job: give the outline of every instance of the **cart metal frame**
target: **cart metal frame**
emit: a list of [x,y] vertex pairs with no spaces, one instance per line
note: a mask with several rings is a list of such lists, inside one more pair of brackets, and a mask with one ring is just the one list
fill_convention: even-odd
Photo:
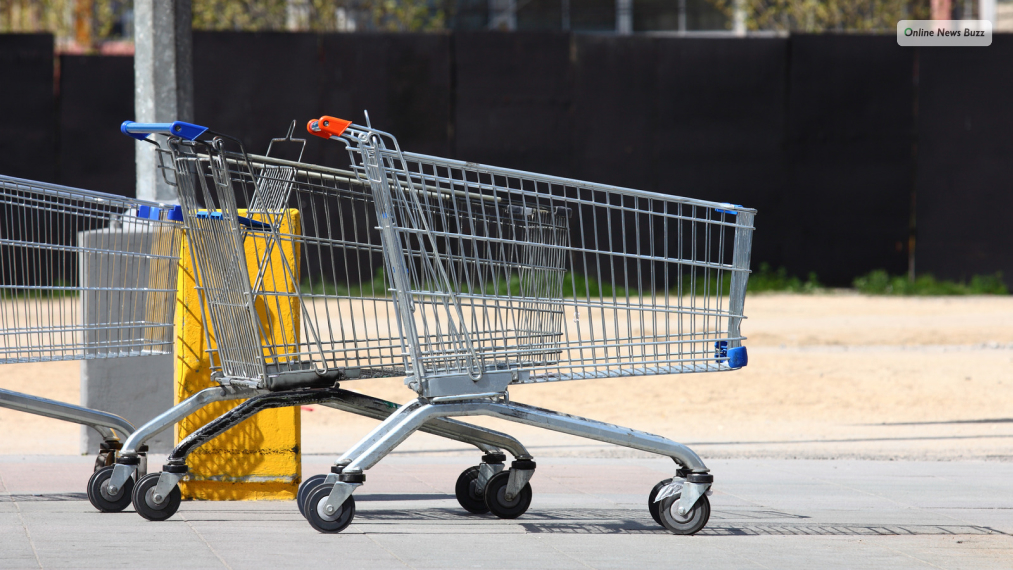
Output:
[[[353,302],[382,307],[396,302],[383,291],[332,293],[318,266],[295,267],[276,255],[286,244],[314,245],[365,253],[367,261],[382,252],[368,237],[371,228],[361,228],[359,241],[345,238],[340,225],[332,227],[332,211],[317,212],[318,201],[363,202],[371,193],[351,172],[247,153],[236,139],[188,123],[140,124],[127,121],[121,126],[124,133],[141,139],[152,133],[167,135],[166,148],[159,151],[164,178],[178,192],[205,323],[205,335],[212,361],[212,377],[221,386],[204,389],[136,430],[123,445],[115,466],[94,481],[95,493],[115,499],[130,493],[137,512],[153,521],[171,518],[179,504],[178,482],[187,474],[186,458],[201,445],[262,410],[314,403],[381,420],[396,412],[398,404],[338,388],[338,381],[404,375],[398,364],[396,319],[389,318],[370,332],[327,317],[330,302]],[[237,399],[247,400],[189,435],[175,447],[162,471],[136,479],[143,442],[209,403]],[[431,422],[422,431],[476,446],[482,453],[485,471],[503,470],[504,449],[518,459],[529,460],[531,455],[517,439],[498,432],[448,419]],[[279,307],[290,299],[297,303],[304,335],[262,323],[256,310],[267,302]],[[258,273],[252,276],[247,270],[247,256],[255,255]],[[348,261],[333,257],[316,260],[330,267]],[[277,272],[284,275],[291,287],[278,290]],[[294,122],[286,137],[271,142],[306,142],[292,137]],[[229,331],[216,344],[213,331]],[[306,238],[305,226],[310,225],[318,231]],[[245,248],[250,240],[255,244],[252,253]],[[335,366],[337,360],[356,364]],[[227,150],[225,145],[235,145],[238,151]],[[247,205],[241,216],[240,203]],[[305,231],[292,230],[302,224]]]
[[[710,510],[706,495],[714,481],[706,465],[692,450],[667,438],[509,401],[509,384],[735,370],[748,363],[741,330],[755,210],[730,204],[696,200],[400,151],[394,135],[371,128],[368,117],[366,126],[327,116],[308,122],[309,133],[345,143],[356,175],[371,186],[404,336],[405,381],[420,397],[400,409],[335,462],[337,469],[303,503],[304,516],[320,532],[341,532],[354,518],[353,491],[365,482],[365,473],[413,432],[436,418],[485,415],[671,457],[678,466],[674,477],[657,485],[648,502],[655,519],[675,534],[694,534],[706,525]],[[495,515],[512,518],[528,508],[534,461],[515,461],[511,470],[488,483],[484,499]],[[595,288],[571,274],[572,291],[559,291],[571,271],[598,276]],[[499,286],[519,274],[520,290]]]
[[[171,353],[174,300],[180,221],[172,219],[172,205],[0,175],[0,320],[3,324],[0,363],[20,363],[128,357]],[[0,390],[0,407],[83,425],[96,430],[102,437],[95,470],[111,464],[123,438],[136,431],[129,421],[115,414],[9,390]]]

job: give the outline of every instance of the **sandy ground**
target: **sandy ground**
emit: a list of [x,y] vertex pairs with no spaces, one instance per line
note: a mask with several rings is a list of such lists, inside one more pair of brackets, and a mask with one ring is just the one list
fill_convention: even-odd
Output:
[[[818,295],[751,294],[745,307],[749,319],[743,326],[751,363],[743,370],[725,373],[583,381],[513,387],[510,392],[513,400],[657,433],[691,445],[704,457],[747,457],[959,459],[964,458],[1013,460],[1013,297],[890,298],[831,293]],[[0,410],[0,454],[78,453],[78,426],[7,410]],[[3,366],[0,387],[72,402],[79,402],[79,362]],[[368,431],[376,422],[316,406],[303,409],[303,449],[306,454],[336,454]],[[625,450],[490,419],[479,419],[475,422],[511,432],[537,455],[637,455]],[[404,403],[414,395],[397,380],[349,381],[342,386]],[[401,453],[460,452],[467,447],[427,435],[415,435],[402,446]]]

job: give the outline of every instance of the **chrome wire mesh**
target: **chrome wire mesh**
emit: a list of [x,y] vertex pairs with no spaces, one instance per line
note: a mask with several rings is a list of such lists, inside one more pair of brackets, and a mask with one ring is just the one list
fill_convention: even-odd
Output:
[[0,363],[107,358],[173,353],[173,323],[181,224],[167,219],[168,211],[154,203],[56,185],[0,176],[0,337]]
[[392,135],[354,125],[343,134],[355,172],[372,186],[398,300],[410,373],[420,378],[514,368],[529,370],[514,382],[534,382],[588,378],[728,370],[727,350],[741,345],[740,330],[748,272],[754,211],[742,207],[578,181],[403,152]]
[[244,379],[260,383],[273,376],[291,373],[343,371],[346,377],[402,376],[404,372],[401,343],[393,297],[388,294],[381,246],[370,188],[349,172],[227,150],[224,140],[190,142],[173,139],[169,142],[191,252],[202,292],[210,330],[214,368],[231,381]]

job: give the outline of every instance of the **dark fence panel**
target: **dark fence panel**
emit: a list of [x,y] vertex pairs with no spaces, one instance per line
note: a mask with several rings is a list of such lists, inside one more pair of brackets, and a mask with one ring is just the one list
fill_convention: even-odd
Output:
[[455,67],[454,118],[455,153],[460,159],[565,176],[570,174],[573,88],[570,60],[570,35],[561,33],[459,33],[454,36],[454,63]]
[[266,152],[270,138],[284,137],[291,121],[295,118],[302,126],[296,133],[305,133],[305,122],[315,113],[319,116],[320,37],[312,34],[195,32],[193,36],[194,117],[196,123],[240,139],[247,152],[259,154]]
[[975,274],[1003,271],[1006,284],[1013,286],[1013,232],[1010,225],[1013,197],[1013,80],[1013,34],[994,34],[991,47],[976,49],[925,49],[919,51],[919,93],[917,175],[917,237],[916,256],[918,272],[930,272],[942,278],[965,279]]
[[657,41],[601,35],[579,35],[574,37],[574,83],[573,138],[567,142],[573,146],[573,176],[580,179],[644,190],[657,190],[655,175],[656,102],[658,97]]
[[[250,152],[263,153],[270,138],[282,136],[293,118],[303,138],[307,119],[327,113],[361,122],[367,108],[375,126],[397,135],[403,149],[668,193],[742,204],[759,209],[753,260],[786,267],[797,276],[814,270],[826,284],[845,285],[855,276],[880,267],[898,275],[907,269],[912,191],[917,195],[917,269],[951,279],[1002,270],[1013,279],[1013,234],[1003,231],[1013,177],[1013,110],[1006,95],[1013,90],[1013,36],[998,34],[991,47],[979,50],[902,50],[887,36],[796,35],[786,39],[703,39],[549,33],[317,34],[199,32],[194,34],[195,121],[240,137]],[[0,74],[7,89],[0,89],[0,173],[125,194],[133,192],[133,144],[115,129],[132,114],[132,58],[125,57],[62,56],[56,91],[51,35],[0,35]],[[342,144],[309,137],[305,160],[336,167],[348,164]]]
[[[334,34],[322,36],[319,61],[320,95],[313,117],[326,114],[365,124],[364,110],[368,110],[373,126],[396,136],[403,150],[445,156],[452,154],[450,135],[452,122],[451,109],[451,75],[450,36],[445,34]],[[321,141],[325,153],[322,159],[327,165],[337,160],[342,166],[349,162],[342,143]],[[305,134],[305,119],[300,127]]]
[[[249,152],[264,153],[271,138],[284,136],[291,120],[296,119],[296,137],[307,138],[306,122],[325,113],[365,124],[363,110],[368,110],[375,126],[396,134],[406,149],[448,155],[450,69],[449,36],[440,34],[340,34],[234,33],[208,32],[194,34],[195,121],[218,131],[239,136]],[[307,145],[306,161],[346,167],[348,160],[342,144],[314,139]]]
[[835,285],[849,285],[854,276],[883,268],[894,274],[903,274],[907,267],[907,243],[912,185],[913,107],[913,50],[899,47],[892,36],[797,35],[791,38],[786,159],[789,166],[789,178],[783,201],[787,232],[780,236],[784,250],[782,259],[789,272],[800,274],[814,270],[823,281]]
[[134,140],[123,135],[119,129],[121,122],[134,119],[134,90],[133,57],[123,57],[62,55],[60,59],[59,154],[61,184],[126,196],[135,196],[136,172],[134,158]]
[[56,159],[56,139],[54,131],[57,127],[54,96],[54,80],[53,37],[48,34],[0,34],[0,144],[0,173],[17,177],[53,182],[58,182]]
[[788,43],[786,39],[686,39],[664,39],[657,43],[658,82],[654,106],[655,147],[653,164],[657,189],[661,192],[749,206],[758,210],[753,248],[754,265],[763,262],[782,265],[786,226],[784,199],[786,164],[784,155],[785,89]]

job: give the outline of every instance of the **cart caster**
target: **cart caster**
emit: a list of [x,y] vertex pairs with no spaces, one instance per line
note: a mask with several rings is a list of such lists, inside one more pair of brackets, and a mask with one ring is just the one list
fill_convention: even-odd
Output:
[[306,516],[303,504],[306,496],[314,489],[318,486],[323,483],[327,476],[323,474],[318,474],[310,477],[303,481],[298,488],[296,500],[299,511],[304,517]]
[[105,467],[114,465],[116,457],[117,451],[122,448],[122,444],[116,440],[105,440],[100,445],[100,450],[97,456],[93,472],[96,472]]
[[687,514],[679,515],[677,508],[677,503],[682,493],[677,493],[674,495],[666,498],[659,502],[659,516],[662,525],[672,533],[682,535],[692,535],[703,529],[708,522],[711,510],[707,495],[702,495]]
[[648,505],[649,511],[654,521],[660,526],[664,526],[660,516],[660,502],[655,502],[655,499],[660,490],[672,482],[672,478],[663,480],[656,484],[649,494]]
[[161,502],[155,502],[154,491],[161,473],[155,472],[144,476],[134,487],[132,495],[132,503],[137,513],[146,519],[152,521],[163,521],[173,516],[177,511],[181,502],[181,492],[178,486],[174,486],[167,496],[163,498]]
[[484,514],[489,512],[489,508],[486,504],[484,494],[478,488],[478,479],[480,470],[480,466],[472,466],[463,471],[459,477],[455,486],[455,495],[460,505],[467,511],[474,514]]
[[484,491],[485,502],[490,512],[500,518],[507,519],[514,519],[524,514],[529,507],[532,497],[532,491],[529,483],[526,483],[517,496],[508,501],[506,497],[506,491],[509,478],[509,471],[503,471],[490,478]]
[[355,504],[354,497],[350,496],[346,499],[337,513],[327,516],[321,514],[317,507],[321,503],[326,501],[334,485],[321,483],[305,495],[302,509],[305,517],[313,528],[322,533],[338,533],[348,527],[355,515]]
[[87,495],[90,502],[95,508],[102,512],[121,512],[130,505],[132,490],[134,486],[134,481],[132,477],[127,480],[117,494],[111,496],[107,490],[107,484],[114,470],[114,466],[106,466],[92,474],[87,485]]

